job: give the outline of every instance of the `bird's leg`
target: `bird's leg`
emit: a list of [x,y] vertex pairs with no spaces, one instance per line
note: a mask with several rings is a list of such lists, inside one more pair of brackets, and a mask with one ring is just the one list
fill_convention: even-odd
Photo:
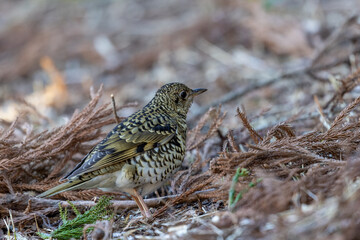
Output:
[[152,219],[152,215],[150,211],[140,194],[134,189],[133,188],[130,194],[138,206],[143,216],[148,219]]
[[138,206],[143,216],[146,217],[145,212],[143,208],[143,207],[139,201],[139,200],[136,196],[132,195],[131,196]]

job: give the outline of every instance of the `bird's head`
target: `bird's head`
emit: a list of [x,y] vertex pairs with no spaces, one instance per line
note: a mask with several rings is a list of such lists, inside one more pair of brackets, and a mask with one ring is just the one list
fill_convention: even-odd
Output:
[[194,97],[208,90],[207,89],[201,88],[195,89],[191,89],[184,84],[177,82],[171,83],[166,84],[159,89],[156,94],[152,101],[157,104],[163,104],[164,108],[169,110],[171,115],[171,111],[178,114],[182,115],[186,117],[188,111],[193,101]]

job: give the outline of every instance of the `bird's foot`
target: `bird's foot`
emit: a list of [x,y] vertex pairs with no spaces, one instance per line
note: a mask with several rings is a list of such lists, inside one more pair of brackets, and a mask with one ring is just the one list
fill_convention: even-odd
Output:
[[145,209],[142,211],[141,211],[143,218],[143,220],[147,222],[151,222],[153,220],[153,216],[148,208],[146,209]]
[[142,224],[146,224],[144,225],[151,223],[154,219],[152,215],[151,216],[151,212],[149,216],[148,214],[148,217],[144,216],[140,217],[137,217],[129,221],[124,229],[123,229],[124,231],[127,230],[133,226],[141,223]]

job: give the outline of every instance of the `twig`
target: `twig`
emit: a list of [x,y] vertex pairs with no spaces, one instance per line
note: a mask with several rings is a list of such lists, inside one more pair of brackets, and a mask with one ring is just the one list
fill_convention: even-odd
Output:
[[[27,203],[30,199],[32,208],[35,209],[46,207],[57,207],[60,202],[62,207],[67,207],[71,205],[67,201],[59,200],[47,199],[39,198],[35,198],[25,194],[2,194],[0,200],[0,205],[7,206],[10,204],[19,203],[19,202],[23,203]],[[171,195],[158,198],[144,199],[145,203],[150,207],[154,207],[165,204],[165,201],[174,199],[180,196],[180,193],[175,195]],[[119,208],[136,208],[137,206],[135,201],[129,200],[111,200],[111,206]],[[201,199],[207,198],[205,195],[203,198],[202,194],[207,194],[217,190],[218,189],[208,189],[206,190],[196,191],[188,197],[183,199],[186,201],[197,201],[199,197]],[[92,201],[72,201],[72,205],[79,206],[90,207],[96,205],[96,202]],[[34,212],[33,212],[29,214],[34,214]],[[24,208],[28,206],[27,204]]]
[[[173,199],[181,195],[179,194],[175,194],[177,195],[171,195],[158,198],[144,199],[144,200],[148,207],[155,207],[160,205],[164,205],[165,201]],[[112,207],[125,208],[137,208],[137,205],[135,201],[131,200],[113,200],[111,205]],[[201,198],[202,197],[197,195],[203,193],[208,193],[214,191],[215,191],[215,189],[212,189],[208,190],[198,191],[191,195],[186,199],[184,200],[189,201],[195,201],[199,198]],[[96,202],[92,201],[73,201],[72,203],[76,206],[86,206],[90,207],[96,205]],[[46,202],[49,201],[48,203],[52,202],[56,204],[60,202],[62,207],[66,207],[71,205],[66,201],[62,201],[46,199],[40,199],[42,200],[46,200]]]
[[317,109],[320,115],[320,121],[324,126],[328,131],[330,128],[330,123],[329,121],[324,114],[322,108],[318,99],[316,95],[314,95],[314,101],[317,106]]
[[119,124],[120,122],[119,118],[116,111],[116,105],[115,101],[114,96],[115,95],[111,94],[112,104],[114,116],[116,123]]
[[[33,219],[34,215],[45,215],[53,212],[58,211],[58,206],[60,202],[62,208],[71,206],[67,201],[47,199],[38,198],[34,198],[24,194],[2,194],[0,200],[0,205],[12,205],[21,202],[21,203],[31,201],[32,209],[45,208],[44,209],[32,212],[27,215],[23,215],[19,217],[14,218],[14,223],[22,222]],[[144,200],[148,207],[155,207],[161,205],[165,205],[167,200],[171,200],[175,199],[182,194],[176,194],[158,198],[146,199]],[[178,203],[183,202],[191,202],[196,201],[199,199],[207,199],[208,195],[207,194],[217,190],[218,189],[209,189],[207,190],[197,191],[192,194],[184,199],[178,201]],[[127,208],[129,209],[137,207],[136,202],[131,200],[111,200],[111,206],[115,208]],[[73,201],[71,202],[74,206],[91,207],[97,204],[93,201],[92,201]],[[0,222],[0,229],[4,224]]]

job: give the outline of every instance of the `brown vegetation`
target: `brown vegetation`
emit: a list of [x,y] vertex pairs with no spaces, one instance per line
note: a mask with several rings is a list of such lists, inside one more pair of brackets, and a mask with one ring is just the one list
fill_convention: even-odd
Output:
[[[114,16],[109,26],[99,33],[81,21],[78,25],[67,23],[66,13],[73,5],[55,0],[49,8],[59,6],[59,18],[56,23],[47,16],[49,9],[35,8],[42,14],[31,14],[11,27],[0,29],[0,48],[9,58],[0,58],[0,80],[2,84],[0,101],[0,239],[7,232],[9,222],[13,222],[17,232],[29,238],[36,237],[36,231],[56,228],[60,225],[58,205],[69,206],[67,199],[83,210],[94,205],[97,197],[105,194],[113,196],[112,209],[115,214],[113,220],[95,224],[98,230],[121,238],[152,236],[195,239],[239,238],[260,239],[355,239],[359,234],[360,184],[359,180],[360,164],[359,152],[360,118],[359,15],[347,15],[332,8],[337,1],[318,3],[323,15],[317,19],[318,29],[306,31],[291,13],[298,9],[295,2],[268,10],[257,1],[213,1],[197,5],[190,0],[181,12],[175,11],[178,3],[162,3],[166,11],[133,3],[133,11],[138,10],[140,20],[133,20],[123,5],[104,3],[98,7],[105,11],[113,8],[123,13],[124,19]],[[154,214],[154,222],[131,221],[140,215],[135,203],[122,193],[104,193],[99,190],[71,191],[62,193],[49,199],[37,199],[36,195],[54,186],[116,123],[109,93],[114,93],[118,114],[123,117],[132,113],[128,108],[140,108],[159,86],[173,78],[195,87],[206,87],[210,89],[190,111],[186,155],[182,168],[167,185],[145,199]],[[94,73],[92,81],[89,76],[80,80],[70,74],[74,70],[83,71],[79,64],[67,69],[66,59],[79,61],[87,74]],[[242,196],[232,209],[228,207],[229,191],[233,183],[236,193],[243,192]],[[28,91],[29,81],[40,76],[48,81],[47,87],[34,87],[33,91]],[[236,183],[231,182],[238,168],[245,168],[248,172]],[[166,15],[167,11],[181,17],[187,24],[181,25]],[[340,15],[343,23],[333,26],[330,20],[334,13]],[[79,14],[90,10],[80,4],[72,10]],[[146,30],[157,15],[165,18],[155,23],[151,31]],[[348,1],[352,9],[360,9],[356,1]],[[162,29],[161,21],[167,22],[170,27]],[[64,27],[63,35],[52,30]],[[113,23],[123,23],[121,32]],[[8,39],[9,34],[18,40],[13,42]],[[100,89],[96,92],[92,89],[93,84]],[[86,98],[89,87],[91,99]],[[297,17],[306,17],[302,11]],[[70,41],[77,44],[67,46]]]

